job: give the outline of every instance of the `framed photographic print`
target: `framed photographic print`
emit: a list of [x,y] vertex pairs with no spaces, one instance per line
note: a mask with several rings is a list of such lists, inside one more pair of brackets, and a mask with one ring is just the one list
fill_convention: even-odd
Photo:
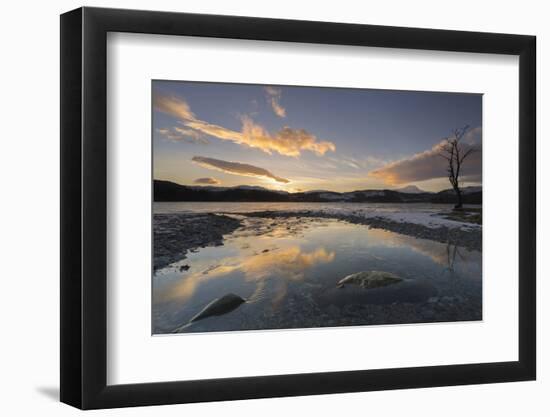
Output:
[[536,376],[535,257],[535,38],[529,36],[128,10],[82,8],[61,15],[61,239],[61,401],[85,409],[531,380]]

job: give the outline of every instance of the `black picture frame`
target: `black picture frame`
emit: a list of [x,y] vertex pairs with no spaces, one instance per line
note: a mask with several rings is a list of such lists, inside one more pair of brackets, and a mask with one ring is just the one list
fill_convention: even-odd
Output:
[[[532,36],[273,19],[95,8],[84,7],[61,15],[61,367],[61,401],[82,409],[89,409],[320,394],[532,380],[536,378],[536,223],[536,38]],[[517,55],[519,59],[519,318],[519,361],[504,362],[248,377],[107,386],[107,275],[107,172],[106,49],[108,32],[120,32],[328,44]]]

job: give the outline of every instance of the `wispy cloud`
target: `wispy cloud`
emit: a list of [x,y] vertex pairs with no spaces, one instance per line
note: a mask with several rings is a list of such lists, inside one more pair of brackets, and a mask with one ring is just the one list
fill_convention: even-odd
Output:
[[184,120],[195,120],[195,115],[191,110],[187,102],[175,96],[168,96],[160,94],[155,92],[153,98],[154,106],[157,110],[173,116],[179,119]]
[[242,135],[241,133],[224,127],[199,120],[193,120],[191,121],[185,121],[183,122],[186,126],[195,130],[216,138],[223,140],[227,140],[235,142],[240,143],[242,139]]
[[165,128],[157,129],[157,132],[167,139],[175,142],[179,142],[200,143],[207,144],[208,142],[203,133],[199,131],[193,129],[187,128],[183,128],[176,126],[171,128]]
[[265,87],[265,91],[269,102],[271,105],[274,112],[277,116],[282,118],[286,117],[286,110],[280,103],[282,93],[280,89],[273,87]]
[[372,156],[361,157],[341,156],[327,157],[327,159],[335,163],[340,167],[346,168],[351,168],[354,170],[360,171],[369,170],[380,167],[388,162],[380,158],[375,157],[371,155]]
[[222,183],[218,179],[211,177],[206,177],[204,178],[199,178],[194,180],[194,184],[198,184],[217,185]]
[[304,129],[294,129],[287,126],[275,133],[271,133],[247,116],[241,117],[242,127],[240,132],[196,118],[190,107],[184,100],[170,96],[166,97],[157,93],[154,100],[156,110],[175,116],[186,127],[193,130],[219,139],[233,142],[240,145],[258,149],[269,154],[275,152],[286,156],[299,157],[302,151],[309,151],[321,156],[327,152],[336,150],[334,143],[327,141],[321,141],[314,135]]
[[227,161],[211,158],[199,156],[193,156],[192,161],[206,168],[212,169],[231,174],[259,178],[268,178],[281,183],[289,183],[289,179],[282,178],[275,175],[266,169],[252,165],[235,162]]
[[[392,162],[370,172],[369,176],[379,179],[390,185],[397,185],[404,184],[416,181],[422,181],[439,178],[447,177],[447,161],[439,155],[446,141],[442,140],[430,149],[420,153],[415,154],[407,158]],[[464,162],[461,168],[463,180],[475,181],[481,178],[482,161],[481,144],[481,128],[479,127],[469,131],[464,137],[461,143],[462,148],[465,152],[472,147],[479,151],[472,153]]]

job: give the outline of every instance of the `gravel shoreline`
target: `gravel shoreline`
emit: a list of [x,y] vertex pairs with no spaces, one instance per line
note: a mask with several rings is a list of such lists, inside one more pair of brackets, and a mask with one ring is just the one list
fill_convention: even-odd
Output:
[[187,251],[193,251],[199,248],[210,246],[219,246],[223,244],[223,236],[232,232],[241,226],[241,222],[234,218],[222,215],[212,214],[176,213],[172,214],[155,214],[153,220],[154,249],[153,253],[154,265],[154,271],[186,258]]
[[348,213],[322,212],[324,211],[304,211],[300,212],[292,211],[264,211],[260,212],[238,213],[240,215],[250,217],[277,218],[299,217],[336,219],[354,224],[359,224],[366,225],[373,228],[382,229],[422,239],[432,240],[443,243],[447,243],[473,250],[482,251],[482,230],[480,227],[472,228],[453,228],[445,226],[433,227],[429,227],[419,224],[404,222],[398,222],[382,217],[367,217],[359,216]]

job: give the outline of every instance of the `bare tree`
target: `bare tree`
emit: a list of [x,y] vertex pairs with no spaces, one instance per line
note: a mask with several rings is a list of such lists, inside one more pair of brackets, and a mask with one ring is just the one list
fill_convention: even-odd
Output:
[[460,187],[459,180],[461,173],[462,164],[467,157],[476,151],[476,149],[472,147],[466,149],[462,146],[461,141],[469,129],[469,125],[453,131],[453,135],[445,139],[446,142],[442,145],[439,155],[448,161],[448,166],[447,170],[448,174],[448,178],[457,196],[457,204],[455,205],[455,209],[462,209],[462,193]]

